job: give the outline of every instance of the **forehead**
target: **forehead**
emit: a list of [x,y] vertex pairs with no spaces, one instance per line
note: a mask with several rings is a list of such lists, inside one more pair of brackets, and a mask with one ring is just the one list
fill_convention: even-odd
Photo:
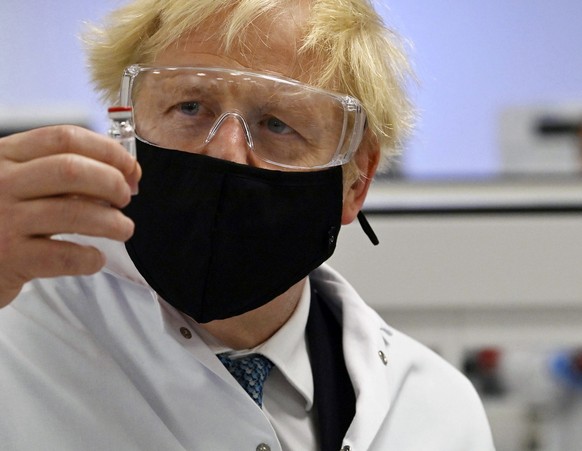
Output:
[[281,14],[272,14],[259,17],[237,34],[231,44],[227,49],[223,37],[228,14],[216,15],[205,21],[199,26],[182,35],[183,36],[160,52],[155,59],[154,64],[186,66],[191,65],[224,67],[245,69],[258,72],[267,72],[305,81],[304,75],[312,63],[307,56],[299,56],[298,52],[303,34],[303,28],[306,20],[307,10],[300,2],[289,2],[291,6],[287,6]]

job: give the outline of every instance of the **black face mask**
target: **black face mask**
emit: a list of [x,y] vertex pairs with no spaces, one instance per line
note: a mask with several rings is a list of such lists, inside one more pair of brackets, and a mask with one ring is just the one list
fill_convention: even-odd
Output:
[[135,234],[125,245],[136,267],[152,288],[170,304],[202,323],[232,317],[260,307],[284,292],[311,272],[332,255],[340,228],[342,209],[342,166],[308,172],[291,172],[262,169],[201,155],[155,147],[137,139],[137,156],[143,172],[139,193],[123,211],[135,222]]

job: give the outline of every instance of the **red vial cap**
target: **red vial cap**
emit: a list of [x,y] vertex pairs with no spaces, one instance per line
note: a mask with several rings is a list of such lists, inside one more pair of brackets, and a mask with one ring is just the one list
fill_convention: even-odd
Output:
[[119,112],[128,112],[132,111],[132,107],[128,106],[113,106],[108,108],[108,112],[110,113]]

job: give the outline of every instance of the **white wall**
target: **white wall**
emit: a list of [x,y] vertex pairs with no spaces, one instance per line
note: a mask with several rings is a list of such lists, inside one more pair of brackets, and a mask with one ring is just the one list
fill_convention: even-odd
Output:
[[431,175],[488,174],[498,169],[497,117],[501,109],[513,105],[568,103],[582,99],[582,28],[579,21],[582,16],[582,2],[575,0],[546,1],[542,0],[442,1],[387,0],[390,10],[385,15],[414,45],[412,55],[421,84],[416,99],[422,116],[417,135],[404,156],[405,171],[411,175]]
[[45,116],[56,110],[60,116],[65,110],[89,116],[95,127],[100,127],[107,113],[99,105],[90,85],[79,35],[86,20],[95,21],[116,3],[111,1],[75,0],[1,0],[0,5],[0,117],[23,114]]

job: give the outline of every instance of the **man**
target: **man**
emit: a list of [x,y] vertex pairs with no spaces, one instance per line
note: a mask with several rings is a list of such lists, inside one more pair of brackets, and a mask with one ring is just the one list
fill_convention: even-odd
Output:
[[0,311],[0,402],[6,411],[0,424],[2,449],[88,449],[425,450],[489,450],[493,448],[483,409],[472,387],[459,373],[427,349],[386,325],[336,272],[322,264],[333,252],[340,225],[352,222],[358,215],[384,149],[392,154],[408,126],[410,113],[403,91],[407,62],[368,1],[214,0],[136,0],[111,14],[108,23],[87,38],[94,79],[109,99],[133,108],[139,165],[112,140],[72,127],[45,128],[0,140],[0,240],[0,301],[7,306]]

